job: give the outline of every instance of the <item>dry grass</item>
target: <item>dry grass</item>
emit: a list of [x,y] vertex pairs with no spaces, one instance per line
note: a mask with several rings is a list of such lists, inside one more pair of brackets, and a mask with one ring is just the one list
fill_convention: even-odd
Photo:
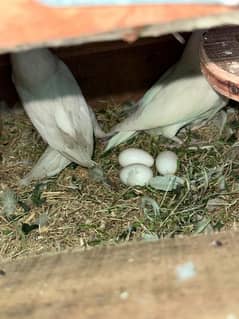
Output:
[[[221,137],[214,121],[195,131],[185,130],[179,134],[184,141],[183,146],[178,146],[162,137],[153,137],[143,133],[109,153],[102,155],[103,145],[97,141],[94,159],[101,165],[107,176],[112,181],[112,186],[97,182],[89,175],[87,170],[72,164],[56,177],[23,188],[18,185],[19,180],[28,172],[45,147],[42,141],[21,109],[13,112],[4,113],[2,117],[2,134],[0,140],[1,165],[0,170],[0,189],[2,201],[0,208],[0,257],[5,258],[15,258],[19,256],[39,254],[46,252],[78,247],[83,249],[96,245],[116,245],[119,241],[132,240],[146,240],[171,236],[213,231],[234,227],[238,220],[239,194],[239,171],[238,148],[232,146],[236,139],[238,118],[237,112],[229,116],[226,128]],[[155,157],[159,151],[170,148],[178,154],[180,165],[177,175],[186,179],[185,186],[171,192],[163,192],[148,188],[128,188],[120,184],[118,176],[119,168],[117,157],[119,151],[129,146],[140,147],[148,151]],[[104,111],[98,112],[97,116],[107,129],[119,120],[121,107],[113,103]],[[147,205],[142,207],[142,199],[145,195],[152,200]],[[154,198],[160,209],[155,211],[151,204]],[[232,127],[234,134],[228,133]]]

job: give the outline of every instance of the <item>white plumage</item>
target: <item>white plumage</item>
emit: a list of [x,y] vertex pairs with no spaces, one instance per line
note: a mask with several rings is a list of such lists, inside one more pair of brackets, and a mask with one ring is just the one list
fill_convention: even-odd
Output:
[[24,107],[33,124],[36,128],[49,147],[41,157],[34,168],[31,173],[27,175],[27,181],[53,175],[59,172],[72,161],[84,167],[93,167],[95,163],[92,158],[94,144],[93,133],[93,129],[100,137],[104,136],[104,132],[100,129],[93,112],[87,105],[79,86],[67,66],[47,49],[37,49],[29,51],[11,54],[13,80]]
[[31,181],[53,176],[59,173],[67,166],[72,162],[63,156],[57,151],[48,146],[35,165],[32,169],[20,182],[21,185],[28,185]]
[[139,131],[145,130],[155,134],[161,134],[171,139],[179,141],[175,136],[180,128],[192,122],[205,120],[213,116],[216,112],[227,104],[228,100],[216,93],[208,83],[200,71],[199,48],[201,38],[203,31],[195,31],[190,38],[180,60],[167,71],[143,97],[138,103],[136,111],[112,129],[109,135],[115,135],[109,140],[106,151],[128,139],[135,135]]

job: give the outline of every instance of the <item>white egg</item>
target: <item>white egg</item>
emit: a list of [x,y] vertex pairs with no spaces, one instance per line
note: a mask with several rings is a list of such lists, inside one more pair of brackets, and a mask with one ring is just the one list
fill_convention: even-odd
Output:
[[142,164],[146,166],[151,167],[152,166],[154,162],[154,158],[147,152],[141,149],[137,148],[130,148],[123,150],[119,155],[118,161],[119,159],[119,164],[123,167],[133,164]]
[[177,164],[178,159],[177,155],[174,152],[170,151],[164,151],[160,153],[159,153],[156,159],[156,167],[158,172],[163,175],[173,175],[176,173],[177,169],[178,163]]
[[131,186],[144,186],[148,184],[149,180],[153,177],[153,173],[151,169],[151,168],[142,164],[134,164],[123,167],[120,172],[120,178],[122,182],[126,185]]

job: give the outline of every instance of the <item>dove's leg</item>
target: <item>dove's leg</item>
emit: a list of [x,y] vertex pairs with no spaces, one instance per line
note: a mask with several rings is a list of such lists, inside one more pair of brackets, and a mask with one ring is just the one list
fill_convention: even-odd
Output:
[[45,178],[46,177],[50,177],[55,175],[62,171],[65,167],[71,163],[70,161],[63,156],[57,151],[48,146],[44,153],[41,156],[31,171],[31,172],[26,175],[20,182],[21,185],[28,185],[32,180],[36,180]]

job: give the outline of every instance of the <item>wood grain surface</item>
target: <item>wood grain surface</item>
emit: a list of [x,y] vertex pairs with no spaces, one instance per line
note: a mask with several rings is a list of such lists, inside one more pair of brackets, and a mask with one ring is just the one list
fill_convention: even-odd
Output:
[[[191,319],[195,318],[206,319],[234,319],[239,318],[239,274],[238,270],[239,262],[239,234],[233,232],[216,234],[209,236],[203,236],[164,240],[148,243],[132,244],[113,247],[105,247],[92,249],[84,252],[67,252],[54,255],[40,256],[1,263],[0,282],[0,318],[9,319],[62,318],[66,319],[87,318],[144,318],[151,319],[166,318]],[[184,281],[179,279],[176,274],[176,267],[188,262],[193,263],[196,273],[192,278]]]
[[[116,103],[120,103],[129,100],[137,101],[152,84],[173,64],[178,60],[183,50],[184,46],[171,35],[155,38],[150,38],[140,39],[131,44],[121,41],[90,43],[78,46],[64,47],[54,49],[54,51],[67,65],[79,83],[83,93],[90,105],[99,108],[105,108],[112,100]],[[11,67],[8,55],[0,55],[0,99],[5,100],[10,107],[15,104],[18,99],[11,77]],[[186,40],[189,35],[183,34]]]
[[[166,24],[169,26],[172,22],[181,21],[181,28],[184,20],[191,19],[191,30],[195,24],[195,18],[207,18],[204,23],[211,24],[212,22],[206,16],[213,15],[219,15],[217,19],[214,19],[213,24],[225,22],[229,19],[232,21],[236,18],[228,15],[224,18],[219,16],[225,14],[229,14],[237,11],[237,7],[233,6],[198,4],[185,4],[145,5],[86,7],[78,7],[58,8],[48,7],[32,0],[12,0],[10,1],[0,1],[0,51],[8,51],[31,46],[44,45],[55,45],[71,43],[75,41],[79,43],[96,41],[96,39],[105,41],[114,38],[123,38],[127,41],[133,41],[149,30],[149,25]],[[166,30],[161,30],[161,34],[167,32]],[[99,34],[105,34],[99,39]]]

